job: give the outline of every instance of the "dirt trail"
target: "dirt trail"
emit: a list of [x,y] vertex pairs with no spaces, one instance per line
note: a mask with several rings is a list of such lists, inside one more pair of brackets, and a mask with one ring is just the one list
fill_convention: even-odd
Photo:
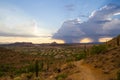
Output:
[[102,79],[102,75],[99,75],[99,73],[95,72],[91,67],[85,64],[83,64],[83,60],[79,61],[74,63],[77,67],[80,72],[78,73],[77,73],[74,74],[68,77],[73,80],[105,80],[103,79]]

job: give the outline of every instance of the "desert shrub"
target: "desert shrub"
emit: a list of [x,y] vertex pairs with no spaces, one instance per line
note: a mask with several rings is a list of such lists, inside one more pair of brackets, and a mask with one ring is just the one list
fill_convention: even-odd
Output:
[[19,75],[23,73],[35,72],[35,69],[34,64],[31,63],[27,66],[26,66],[19,68],[14,69],[14,73],[17,75]]
[[11,73],[15,71],[15,70],[14,66],[7,64],[1,64],[0,67],[0,76],[6,75],[6,73],[9,73],[7,72]]
[[7,72],[11,69],[9,65],[5,64],[4,65],[0,65],[0,71],[2,71]]
[[71,63],[69,63],[67,64],[68,68],[72,68],[76,67],[75,64]]
[[36,60],[35,63],[35,67],[36,77],[38,77],[39,69],[38,60]]
[[39,65],[38,63],[39,67],[39,70],[42,71],[43,69],[43,65],[44,67],[43,61],[39,61]]
[[115,80],[120,80],[120,69],[117,73],[117,79]]
[[117,35],[116,42],[116,43],[118,47],[120,44],[120,34],[118,37]]
[[59,73],[61,72],[61,69],[57,67],[55,67],[54,70],[54,72]]
[[12,80],[22,80],[21,77],[16,77]]
[[28,80],[30,80],[32,78],[33,74],[34,73],[29,72],[26,76]]
[[105,45],[96,45],[98,46],[95,45],[91,48],[90,53],[93,54],[97,54],[105,52],[107,50],[107,46]]
[[27,72],[35,72],[35,64],[31,63],[25,68],[27,68]]
[[68,57],[66,60],[66,62],[70,62],[74,60],[73,57]]
[[37,71],[38,70],[42,71],[43,67],[43,62],[41,61],[35,61],[35,63],[30,63],[26,68],[28,73],[29,72],[35,72],[36,70],[37,67]]
[[74,56],[76,61],[83,59],[87,56],[86,55],[85,53],[81,53],[80,54],[76,54],[72,55]]
[[18,69],[14,69],[14,74],[19,75],[23,73],[26,73],[27,72],[27,68],[26,67],[22,67]]
[[38,63],[34,62],[36,63],[31,63],[27,66],[22,67],[18,69],[14,69],[14,73],[17,75],[19,75],[23,73],[33,73],[38,71],[42,71],[43,69],[43,63],[40,61],[36,62]]
[[55,77],[56,80],[62,80],[66,78],[67,76],[67,74],[63,73],[64,74],[60,74]]
[[1,70],[0,72],[0,76],[1,78],[4,74]]

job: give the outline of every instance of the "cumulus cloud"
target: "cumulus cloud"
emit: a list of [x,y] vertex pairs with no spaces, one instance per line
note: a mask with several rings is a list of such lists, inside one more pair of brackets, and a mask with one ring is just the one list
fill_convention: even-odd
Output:
[[119,34],[120,34],[120,26],[119,28],[120,23],[120,19],[112,18],[113,16],[117,14],[118,16],[120,12],[120,6],[113,4],[109,4],[101,8],[100,9],[93,12],[91,14],[89,17],[89,19],[85,22],[79,22],[81,21],[74,19],[76,20],[69,20],[64,22],[62,26],[53,36],[53,38],[58,39],[64,40],[67,43],[78,43],[84,38],[89,38],[93,40],[91,41],[98,42],[99,39],[105,37],[113,37]]

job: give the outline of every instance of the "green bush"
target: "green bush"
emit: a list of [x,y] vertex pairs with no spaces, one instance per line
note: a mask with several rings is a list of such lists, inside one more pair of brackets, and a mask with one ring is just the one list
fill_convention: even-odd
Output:
[[34,63],[30,63],[29,66],[26,67],[28,73],[29,72],[35,72],[35,64]]
[[1,78],[4,74],[4,73],[0,71],[0,76]]
[[7,72],[9,72],[10,71],[12,67],[10,65],[6,64],[2,65],[0,65],[0,71]]
[[15,69],[14,68],[14,73],[17,75],[19,75],[23,73],[26,73],[27,72],[27,68],[25,67],[21,67],[23,68]]
[[86,56],[86,54],[85,53],[82,53],[78,54],[74,54],[75,60],[77,61],[85,58]]
[[33,74],[32,72],[29,72],[26,76],[28,80],[30,80],[32,78]]
[[107,46],[105,45],[96,45],[98,46],[94,45],[91,49],[90,53],[93,54],[97,54],[105,52],[107,50]]
[[38,60],[36,60],[35,63],[35,67],[36,77],[38,77],[39,69]]
[[62,80],[66,78],[67,76],[67,74],[63,73],[64,74],[60,74],[55,77],[56,80]]
[[120,69],[117,73],[117,80],[120,80]]
[[39,71],[42,71],[43,69],[43,65],[44,67],[43,61],[39,61],[39,65],[38,63],[39,67]]
[[66,62],[70,62],[74,60],[74,58],[72,57],[68,57],[66,60]]

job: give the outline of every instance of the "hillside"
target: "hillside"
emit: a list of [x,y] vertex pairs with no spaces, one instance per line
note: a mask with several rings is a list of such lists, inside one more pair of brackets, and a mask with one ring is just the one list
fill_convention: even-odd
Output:
[[108,46],[111,47],[115,47],[119,45],[120,45],[120,35],[117,36],[111,40],[107,42]]
[[120,38],[119,36],[112,39],[112,40],[102,44],[64,44],[58,45],[60,44],[50,45],[36,45],[30,44],[25,45],[21,44],[13,45],[8,45],[10,46],[5,45],[1,47],[0,48],[0,80],[37,80],[35,79],[36,67],[36,61],[38,61],[38,70],[37,68],[39,78],[38,80],[83,80],[116,80],[118,71],[120,70],[120,44],[119,46]]
[[[41,76],[45,79],[42,80],[44,80],[55,73],[58,72],[61,66],[62,65],[70,61],[74,61],[75,59],[75,55],[83,51],[83,45],[79,44],[65,45],[67,44],[55,45],[41,45],[43,44],[37,45],[31,45],[17,44],[17,45],[10,44],[8,45],[1,45],[0,50],[0,80],[13,80],[17,77],[22,78],[19,80],[26,80],[26,78],[29,78],[29,80],[34,80],[35,76],[35,63],[37,59],[39,66],[42,64],[43,64],[42,69],[43,70],[39,71],[39,76],[43,75]],[[28,76],[29,74],[30,78]],[[40,66],[39,68],[41,68]]]
[[24,54],[20,52],[16,52],[16,51],[12,49],[8,49],[4,47],[0,47],[0,80],[13,80],[13,79],[15,76],[26,72],[26,68],[28,72],[30,70],[32,65],[34,65],[34,63],[33,63],[37,57],[40,61],[41,58],[42,60],[42,58],[38,56],[36,57],[37,56],[33,55]]
[[[59,80],[59,79],[60,78],[61,78],[63,79],[60,79],[61,80],[119,80],[120,76],[119,77],[120,73],[118,75],[118,72],[120,72],[120,45],[118,44],[120,41],[120,36],[113,38],[112,40],[107,42],[107,43],[102,44],[102,45],[107,47],[105,51],[100,51],[100,53],[90,53],[86,58],[79,61],[74,61],[70,63],[70,64],[71,64],[70,66],[69,64],[69,63],[65,64],[66,65],[61,66],[61,72],[57,74],[60,77],[55,80],[58,80]],[[102,49],[101,46],[102,48],[101,44],[96,46],[99,46],[95,48],[98,49],[98,50],[95,51],[99,51],[99,47],[101,49]],[[49,78],[48,80],[54,80],[53,78]],[[72,65],[75,66],[73,67],[69,67]],[[66,74],[67,76],[64,79],[64,77]],[[92,49],[93,48],[89,49],[92,50]],[[89,53],[88,51],[87,53]]]
[[97,54],[91,57],[91,56],[86,59],[85,61],[86,63],[91,65],[95,68],[101,70],[102,73],[107,77],[109,77],[109,80],[114,80],[116,77],[117,72],[120,70],[120,35],[116,37],[109,41],[108,41],[106,45],[107,45],[107,50],[103,53]]
[[120,45],[119,47],[115,47],[115,48],[109,50],[103,54],[94,55],[94,56],[87,58],[85,62],[90,65],[91,65],[95,68],[98,69],[107,77],[108,76],[111,80],[111,78],[114,79],[115,78],[118,71],[119,69],[120,71]]

